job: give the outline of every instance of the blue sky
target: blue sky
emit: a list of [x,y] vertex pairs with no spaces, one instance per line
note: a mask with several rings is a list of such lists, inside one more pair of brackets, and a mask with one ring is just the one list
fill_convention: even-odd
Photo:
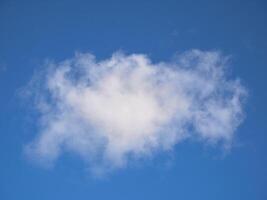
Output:
[[[265,77],[267,60],[266,54],[267,46],[266,38],[267,6],[264,1],[81,1],[9,1],[1,0],[0,5],[0,154],[0,199],[6,200],[19,199],[158,199],[251,199],[263,200],[267,198],[266,186],[267,182],[266,132],[267,128],[265,114],[267,110],[266,81]],[[154,63],[176,60],[176,55],[196,48],[203,52],[220,52],[225,57],[229,56],[226,80],[240,78],[243,86],[249,93],[243,108],[246,117],[234,133],[231,150],[227,151],[219,144],[212,144],[195,139],[176,142],[169,151],[158,151],[151,157],[145,157],[140,161],[127,161],[127,167],[121,167],[113,156],[107,164],[120,166],[100,179],[91,174],[91,166],[73,151],[61,154],[54,162],[54,167],[47,168],[36,162],[34,156],[25,156],[25,149],[42,131],[39,126],[41,113],[36,112],[33,101],[23,99],[21,92],[33,77],[48,60],[52,60],[56,63],[74,57],[75,52],[88,53],[95,56],[97,60],[109,59],[113,53],[119,50],[130,56],[135,53],[145,55]],[[128,60],[128,56],[122,56],[123,60]],[[220,79],[219,83],[223,83],[225,79]],[[219,55],[218,60],[222,59]]]

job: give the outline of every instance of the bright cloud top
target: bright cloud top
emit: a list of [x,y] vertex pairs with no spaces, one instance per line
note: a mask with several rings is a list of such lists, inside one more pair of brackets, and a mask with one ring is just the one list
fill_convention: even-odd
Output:
[[175,62],[168,63],[164,62],[154,63],[145,55],[140,54],[125,55],[117,52],[109,59],[98,61],[90,54],[78,54],[73,58],[57,64],[50,64],[49,70],[34,80],[40,86],[37,92],[37,106],[40,112],[40,131],[37,138],[27,146],[27,152],[34,156],[39,160],[46,163],[54,162],[63,152],[72,152],[79,155],[88,162],[92,169],[114,169],[124,167],[128,161],[155,155],[158,151],[170,150],[178,143],[186,138],[197,137],[204,141],[215,143],[220,142],[227,144],[231,143],[235,130],[241,122],[243,117],[242,102],[246,92],[238,80],[230,80],[226,78],[225,71],[226,59],[217,52],[204,52],[197,50],[193,50],[178,56]]

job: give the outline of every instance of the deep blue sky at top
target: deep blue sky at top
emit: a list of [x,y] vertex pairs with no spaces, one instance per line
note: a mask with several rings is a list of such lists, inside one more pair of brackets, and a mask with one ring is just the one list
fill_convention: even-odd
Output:
[[[128,1],[74,0],[58,1],[52,0],[40,1],[0,0],[0,200],[63,199],[158,199],[247,199],[262,200],[267,199],[267,147],[266,143],[267,135],[267,106],[266,81],[267,67],[267,2],[258,0],[250,1],[224,0],[220,1],[160,0],[150,1],[142,0]],[[72,57],[75,51],[90,52],[100,59],[109,57],[115,50],[122,50],[128,53],[146,53],[155,61],[171,59],[174,54],[193,48],[204,50],[219,50],[232,57],[230,62],[231,68],[230,74],[234,77],[239,76],[248,88],[250,94],[246,106],[246,119],[237,132],[237,137],[232,151],[226,155],[215,147],[209,147],[197,142],[186,142],[179,144],[171,155],[163,155],[152,161],[117,172],[103,180],[94,180],[86,171],[84,163],[73,155],[66,155],[58,161],[53,169],[46,170],[34,165],[23,156],[22,150],[24,145],[33,139],[36,134],[35,118],[32,114],[31,105],[24,102],[18,97],[19,89],[27,84],[34,72],[47,59],[62,60]]]

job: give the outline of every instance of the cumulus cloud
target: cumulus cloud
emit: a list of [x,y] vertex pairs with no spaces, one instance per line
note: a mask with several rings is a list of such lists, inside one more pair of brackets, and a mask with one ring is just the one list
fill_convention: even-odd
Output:
[[243,100],[247,92],[238,79],[234,80],[227,79],[227,59],[218,52],[205,52],[198,50],[191,50],[180,55],[172,62],[165,62],[153,63],[148,56],[141,54],[126,55],[122,53],[114,53],[111,58],[99,61],[91,54],[77,54],[74,58],[58,63],[47,63],[48,70],[43,71],[33,82],[35,96],[37,100],[36,106],[40,114],[39,122],[39,132],[36,138],[27,146],[26,150],[31,156],[44,163],[53,163],[62,153],[71,152],[77,154],[87,162],[92,170],[110,170],[125,167],[128,162],[155,155],[157,152],[171,150],[178,143],[186,139],[197,138],[204,142],[230,144],[234,136],[234,132],[243,119]]

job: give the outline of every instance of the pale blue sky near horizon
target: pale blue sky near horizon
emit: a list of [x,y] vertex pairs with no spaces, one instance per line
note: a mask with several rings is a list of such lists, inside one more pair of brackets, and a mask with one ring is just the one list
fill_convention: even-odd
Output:
[[[201,1],[181,0],[152,1],[140,0],[133,1],[71,0],[60,1],[0,0],[0,160],[0,200],[63,199],[146,199],[242,199],[267,200],[267,134],[266,107],[267,97],[266,89],[267,59],[267,3],[262,0],[249,1],[225,0],[205,0]],[[45,169],[32,163],[23,155],[23,147],[37,135],[37,116],[30,104],[22,100],[19,94],[20,89],[26,85],[36,71],[47,59],[59,61],[71,58],[77,52],[92,52],[98,59],[109,58],[116,50],[121,50],[129,54],[134,53],[148,54],[154,62],[171,60],[175,55],[191,49],[210,51],[216,50],[229,57],[229,76],[240,78],[244,86],[248,89],[249,95],[244,108],[246,116],[244,121],[237,130],[233,146],[230,152],[225,152],[220,146],[211,146],[195,141],[187,141],[177,144],[172,152],[159,154],[154,159],[134,164],[115,172],[100,180],[91,176],[82,160],[71,154],[63,154],[52,169]]]

